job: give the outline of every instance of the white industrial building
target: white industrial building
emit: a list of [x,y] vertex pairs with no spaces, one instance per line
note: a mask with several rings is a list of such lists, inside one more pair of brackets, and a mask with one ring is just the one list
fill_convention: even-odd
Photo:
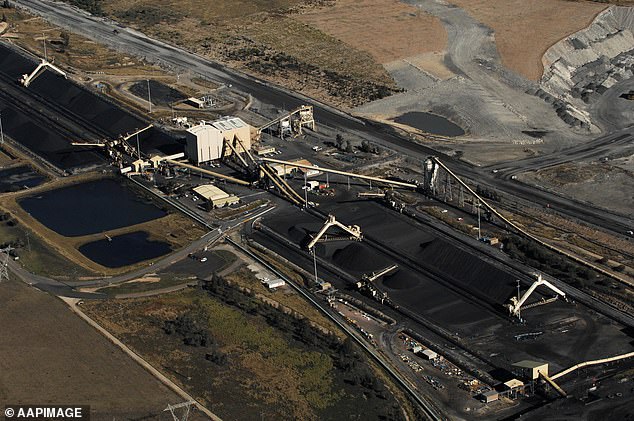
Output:
[[[190,161],[198,165],[219,159],[232,153],[232,148],[239,152],[243,151],[242,144],[247,150],[251,148],[251,127],[238,117],[227,117],[210,122],[203,122],[186,130],[186,152]],[[225,142],[229,143],[231,147],[225,146]]]
[[205,200],[211,203],[212,207],[216,208],[221,207],[228,206],[234,204],[239,203],[240,199],[236,196],[225,192],[212,184],[208,184],[204,185],[201,185],[194,188],[192,190]]
[[438,354],[435,352],[429,349],[424,349],[420,354],[422,357],[428,360],[433,360],[437,358],[438,358]]
[[285,281],[280,278],[272,279],[266,278],[261,282],[265,285],[270,289],[275,289],[279,287],[281,287],[285,285]]

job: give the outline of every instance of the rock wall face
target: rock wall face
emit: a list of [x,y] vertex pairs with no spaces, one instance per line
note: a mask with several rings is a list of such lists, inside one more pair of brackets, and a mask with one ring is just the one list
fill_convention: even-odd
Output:
[[561,118],[571,125],[587,128],[591,128],[592,122],[586,106],[616,83],[622,80],[631,78],[634,74],[634,8],[612,6],[598,15],[590,26],[558,42],[548,49],[542,59],[545,69],[540,84],[540,88],[534,94],[552,104]]

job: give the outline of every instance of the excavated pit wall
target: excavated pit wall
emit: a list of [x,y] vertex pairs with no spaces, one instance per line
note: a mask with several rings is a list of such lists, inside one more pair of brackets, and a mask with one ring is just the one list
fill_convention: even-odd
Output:
[[569,124],[589,129],[594,125],[587,106],[599,96],[619,81],[631,78],[634,74],[634,8],[612,6],[599,14],[590,26],[563,39],[548,49],[542,59],[544,70],[539,89],[532,93],[552,104],[560,117]]

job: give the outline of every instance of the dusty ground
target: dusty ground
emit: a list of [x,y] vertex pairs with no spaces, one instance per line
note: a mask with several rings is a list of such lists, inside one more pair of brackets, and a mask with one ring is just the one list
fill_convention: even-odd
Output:
[[510,69],[531,80],[540,80],[543,70],[541,57],[549,47],[561,39],[589,25],[596,15],[608,6],[604,4],[593,2],[576,2],[565,0],[450,0],[450,2],[464,9],[477,20],[495,31],[495,41],[503,64]]
[[370,53],[376,61],[382,64],[427,52],[436,52],[444,50],[447,39],[447,34],[439,19],[414,7],[397,0],[337,0],[334,6],[315,9],[298,16],[298,19],[313,26],[330,35],[360,50]]
[[241,3],[227,0],[214,2],[213,9],[202,0],[191,0],[167,3],[154,1],[134,2],[115,0],[103,5],[105,13],[120,21],[140,29],[149,34],[183,46],[191,50],[302,92],[341,106],[349,106],[389,94],[395,87],[387,72],[366,52],[349,45],[297,19],[298,14],[308,9],[331,3],[320,1],[278,0],[271,2],[256,2],[240,7]]
[[[40,57],[44,57],[44,40],[46,40],[47,48],[47,56],[49,60],[63,67],[71,67],[75,69],[81,69],[86,72],[105,72],[110,74],[125,75],[131,74],[140,75],[151,75],[160,73],[160,69],[153,66],[147,65],[138,59],[120,54],[102,45],[75,34],[67,32],[49,24],[39,17],[34,17],[14,8],[1,10],[6,15],[10,28],[4,36],[11,39],[17,44]],[[68,34],[68,44],[63,46],[62,33]]]
[[3,304],[0,310],[0,320],[3,330],[0,352],[3,356],[0,362],[0,403],[30,403],[91,404],[92,420],[132,419],[168,419],[161,413],[168,403],[176,404],[182,400],[74,314],[60,300],[15,281],[0,282],[0,298]]
[[533,172],[517,176],[522,180],[559,191],[563,194],[587,201],[597,206],[607,208],[630,216],[634,216],[634,176],[632,172],[610,163],[598,163],[570,163],[560,165],[533,173]]
[[16,162],[9,156],[2,152],[4,151],[0,150],[0,168],[8,167]]

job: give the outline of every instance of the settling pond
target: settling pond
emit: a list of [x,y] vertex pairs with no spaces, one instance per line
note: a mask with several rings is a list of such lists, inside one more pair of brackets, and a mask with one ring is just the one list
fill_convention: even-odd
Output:
[[[156,80],[149,80],[150,90],[150,98],[153,105],[160,104],[158,105],[168,106],[173,103],[188,98],[185,94]],[[130,86],[129,91],[138,97],[144,100],[148,100],[148,82],[144,80],[136,82]]]
[[38,173],[28,166],[21,166],[0,170],[0,193],[14,191],[18,191],[27,188],[31,188],[37,186],[46,180],[46,177]]
[[121,182],[111,179],[101,179],[45,192],[38,195],[25,198],[19,201],[19,205],[27,212],[41,223],[50,229],[62,235],[71,237],[88,235],[133,225],[153,220],[165,216],[166,212],[156,206],[148,199],[137,197],[133,191]]
[[418,129],[427,133],[450,137],[460,136],[465,134],[464,129],[445,118],[440,116],[425,112],[409,112],[393,119],[394,122],[406,125]]
[[133,264],[165,255],[172,251],[168,243],[157,241],[152,241],[148,239],[148,233],[143,231],[137,231],[129,233],[88,243],[79,247],[80,252],[93,261],[103,266],[111,268],[117,268]]

